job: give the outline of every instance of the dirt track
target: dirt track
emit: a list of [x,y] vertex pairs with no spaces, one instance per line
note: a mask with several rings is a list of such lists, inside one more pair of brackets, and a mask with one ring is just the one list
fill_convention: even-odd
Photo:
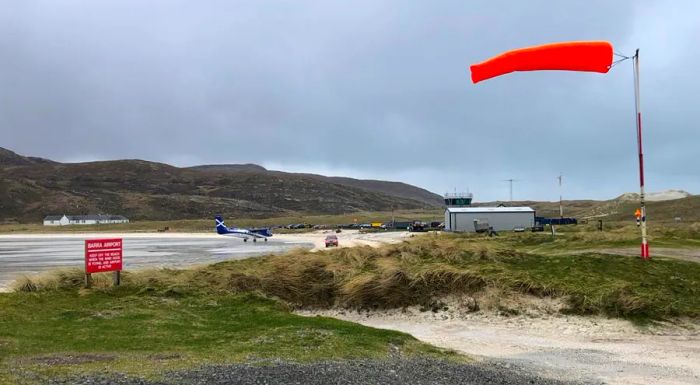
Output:
[[560,380],[601,381],[617,385],[667,384],[683,385],[700,384],[700,325],[691,323],[682,326],[666,325],[643,329],[638,328],[627,321],[597,317],[584,317],[553,315],[507,317],[480,313],[460,314],[449,311],[443,313],[421,312],[415,309],[365,313],[335,311],[305,314],[320,314],[380,328],[397,330],[408,333],[425,342],[485,359],[508,363],[530,369],[537,374]]
[[[314,245],[313,251],[321,250],[325,249],[325,237],[328,235],[337,235],[339,242],[339,247],[350,247],[366,245],[376,247],[384,244],[397,243],[412,237],[416,233],[410,233],[406,231],[387,231],[368,233],[362,233],[357,230],[344,230],[340,233],[330,230],[316,231],[307,233],[291,234],[283,234],[275,235],[275,239],[289,242],[310,243]],[[424,235],[427,233],[418,233]]]

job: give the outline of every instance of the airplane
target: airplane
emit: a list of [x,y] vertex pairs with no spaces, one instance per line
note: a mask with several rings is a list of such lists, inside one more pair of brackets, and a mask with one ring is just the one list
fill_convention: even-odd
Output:
[[258,238],[263,238],[266,243],[268,240],[267,238],[273,235],[269,228],[255,228],[249,229],[232,227],[230,228],[225,225],[222,216],[218,215],[215,216],[216,226],[216,230],[219,235],[229,236],[241,238],[246,242],[250,238],[252,238],[253,242],[256,242]]

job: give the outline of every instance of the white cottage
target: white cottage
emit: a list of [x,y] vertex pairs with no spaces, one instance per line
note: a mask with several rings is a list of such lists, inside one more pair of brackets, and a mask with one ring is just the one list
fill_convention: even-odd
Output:
[[89,215],[53,216],[51,215],[44,218],[44,226],[83,225],[108,224],[130,223],[126,217],[119,215]]
[[59,216],[55,215],[49,215],[44,218],[43,222],[44,226],[59,226],[68,225],[70,221],[66,215]]

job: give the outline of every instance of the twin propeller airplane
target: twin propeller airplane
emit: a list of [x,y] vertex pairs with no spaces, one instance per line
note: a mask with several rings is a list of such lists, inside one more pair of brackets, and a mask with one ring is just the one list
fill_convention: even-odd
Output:
[[251,237],[254,243],[260,238],[267,242],[267,238],[273,235],[269,228],[252,228],[248,229],[244,228],[228,227],[225,225],[222,216],[219,215],[215,216],[216,226],[216,232],[220,235],[242,238],[246,243]]

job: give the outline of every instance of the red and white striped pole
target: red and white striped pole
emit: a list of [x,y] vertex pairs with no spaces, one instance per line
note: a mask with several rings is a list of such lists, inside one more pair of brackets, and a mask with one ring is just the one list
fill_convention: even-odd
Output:
[[637,49],[634,58],[633,56],[634,64],[635,101],[637,137],[639,164],[640,190],[641,228],[642,241],[641,248],[641,258],[645,260],[650,259],[649,247],[647,237],[645,200],[644,167],[643,157],[642,134],[642,129],[640,105],[639,65],[639,49]]

